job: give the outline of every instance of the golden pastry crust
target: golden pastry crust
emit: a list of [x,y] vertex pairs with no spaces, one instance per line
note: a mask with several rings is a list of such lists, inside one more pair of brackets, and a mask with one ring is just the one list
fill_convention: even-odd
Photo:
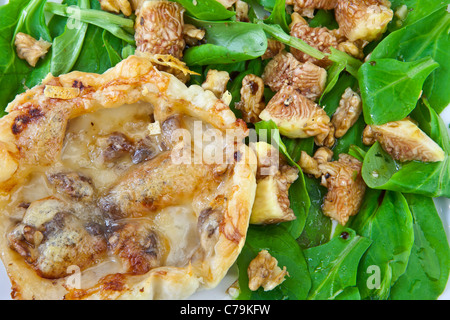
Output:
[[[82,279],[96,279],[83,282],[81,288],[70,286],[71,275],[51,280],[40,277],[37,273],[7,241],[0,242],[2,258],[12,283],[12,298],[19,299],[183,299],[202,288],[213,288],[220,282],[237,257],[244,243],[255,193],[256,157],[242,141],[249,132],[244,122],[236,118],[228,106],[211,92],[196,86],[187,87],[172,75],[157,70],[150,61],[141,57],[131,56],[101,75],[79,72],[74,72],[56,77],[49,76],[39,85],[18,96],[8,106],[7,115],[0,119],[0,167],[7,168],[0,176],[0,230],[5,237],[20,222],[30,204],[20,204],[17,210],[9,210],[21,186],[40,173],[59,169],[64,143],[71,137],[67,131],[71,122],[87,115],[110,109],[126,108],[131,104],[142,103],[152,108],[154,119],[160,122],[163,132],[168,125],[166,121],[175,115],[194,118],[221,132],[231,130],[237,138],[237,143],[226,143],[224,147],[227,165],[212,166],[210,179],[220,180],[219,187],[202,191],[188,198],[194,211],[194,232],[198,232],[194,250],[178,265],[168,262],[166,250],[174,250],[166,241],[170,234],[160,233],[164,225],[156,232],[150,227],[128,225],[113,229],[105,237],[115,253],[123,247],[127,247],[128,251],[118,253],[127,270],[108,269],[108,262],[97,263],[94,271],[89,268],[80,270]],[[85,180],[77,180],[79,176],[71,174],[66,176],[57,176],[55,196],[62,201],[82,207],[97,192],[100,198],[120,188],[120,181],[111,183],[104,188],[90,190]],[[44,94],[46,86],[54,86],[79,89],[79,94],[71,99],[61,99],[49,97]],[[127,179],[163,154],[128,169],[128,175],[121,175],[119,179]],[[125,151],[139,150],[139,144],[132,145],[118,136],[109,147],[115,147],[120,140]],[[149,236],[133,238],[129,233],[133,228],[147,232]],[[141,214],[138,219],[155,219],[153,210]],[[147,263],[143,269],[133,264],[135,256]],[[163,255],[155,258],[153,250],[164,246]],[[107,220],[106,209],[97,203],[97,207],[102,213],[103,218]],[[159,216],[162,221],[168,221],[172,213]],[[86,228],[90,233],[98,235],[99,229]],[[104,270],[100,278],[91,277],[99,270]],[[37,243],[45,242],[47,238],[37,237]],[[40,198],[36,194],[34,199],[29,200],[31,204]],[[80,193],[72,189],[81,185]],[[123,209],[129,217],[128,205]],[[112,219],[113,223],[127,221]],[[48,225],[41,223],[36,228]],[[84,197],[82,202],[77,196]]]

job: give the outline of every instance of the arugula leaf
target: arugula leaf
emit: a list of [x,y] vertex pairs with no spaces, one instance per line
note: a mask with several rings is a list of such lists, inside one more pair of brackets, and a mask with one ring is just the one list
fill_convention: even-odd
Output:
[[186,10],[188,14],[198,19],[203,20],[216,21],[229,19],[235,15],[235,11],[227,10],[222,4],[215,0],[194,0],[196,1],[188,0],[172,0],[182,5]]
[[[295,240],[282,228],[277,225],[257,226],[253,225],[249,227],[245,244],[237,260],[237,264],[239,269],[239,280],[240,294],[238,299],[265,300],[303,300],[306,298],[311,286],[311,281],[306,262],[302,252]],[[279,268],[286,267],[289,274],[283,282],[270,291],[265,291],[261,288],[256,291],[251,291],[248,287],[249,280],[247,273],[247,269],[250,263],[257,255],[263,249],[268,251],[271,255],[277,259]]]
[[410,194],[404,194],[413,217],[414,229],[414,242],[405,272],[397,281],[391,289],[390,299],[395,300],[436,300],[445,288],[449,277],[450,251],[449,245],[443,225],[432,199],[428,197]]
[[312,287],[308,296],[307,300],[318,300],[333,299],[342,293],[347,288],[356,286],[357,280],[357,273],[359,261],[371,244],[371,240],[360,236],[352,229],[347,228],[343,230],[340,236],[334,238],[325,244],[304,250],[304,254],[307,262],[312,282]]
[[128,32],[133,32],[134,20],[109,13],[108,12],[95,9],[90,9],[87,7],[68,7],[67,5],[50,2],[47,2],[45,8],[47,11],[54,14],[71,18],[82,23],[88,23],[99,27],[109,31],[111,33],[117,37],[131,44],[135,44],[134,36]]
[[380,125],[385,123],[404,119],[415,107],[422,92],[423,83],[430,73],[439,66],[435,61],[428,57],[417,61],[409,62],[403,62],[392,59],[385,59],[371,60],[371,62],[363,64],[358,73],[358,77],[363,105],[363,112],[366,123]]
[[[81,51],[88,26],[88,24],[83,22],[77,21],[73,20],[74,25],[70,24],[68,19],[64,32],[53,40],[52,49],[52,56],[50,64],[50,71],[54,77],[69,72],[76,62]],[[89,8],[90,4],[89,0],[79,0],[79,8]]]
[[450,14],[443,8],[442,8],[421,19],[390,34],[376,46],[371,55],[369,60],[374,60],[388,58],[396,59],[409,62],[418,60],[429,56],[441,66],[433,71],[424,83],[423,94],[429,101],[438,114],[450,104],[450,90],[448,90],[448,83],[450,83],[450,66],[447,61],[450,61],[450,51],[445,49],[450,47],[450,39],[448,35],[450,28]]
[[390,288],[405,271],[414,240],[414,236],[412,218],[408,205],[403,195],[398,192],[384,191],[368,189],[363,203],[359,213],[351,219],[349,221],[348,227],[356,231],[360,235],[372,240],[372,244],[361,260],[358,270],[358,286],[362,299],[388,299]]
[[208,43],[190,48],[185,51],[183,59],[187,65],[204,65],[217,63],[219,61],[222,63],[235,63],[240,61],[249,60],[259,57],[264,54],[267,48],[267,39],[261,26],[248,23],[231,21],[223,22],[214,22],[195,19],[190,17],[186,17],[187,22],[206,30],[205,38]]

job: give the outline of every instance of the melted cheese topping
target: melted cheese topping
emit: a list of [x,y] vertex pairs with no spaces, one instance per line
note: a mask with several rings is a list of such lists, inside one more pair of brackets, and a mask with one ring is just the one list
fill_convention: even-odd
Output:
[[[104,156],[105,149],[109,145],[104,143],[112,135],[124,136],[128,139],[127,143],[136,144],[144,140],[153,153],[152,159],[162,153],[164,147],[161,135],[152,135],[149,131],[149,125],[154,122],[152,114],[153,108],[149,103],[139,103],[131,105],[127,105],[114,109],[102,109],[94,113],[83,115],[70,121],[67,129],[60,160],[50,167],[34,168],[34,172],[29,176],[28,180],[12,193],[7,205],[1,206],[13,220],[21,221],[29,205],[36,201],[52,197],[65,199],[68,195],[62,194],[49,183],[49,176],[61,173],[75,172],[91,180],[97,198],[109,190],[128,172],[140,165],[133,162],[132,152],[125,152],[111,161],[105,160]],[[119,225],[134,220],[145,219],[155,232],[165,238],[158,243],[166,253],[163,261],[165,266],[183,267],[189,264],[195,257],[200,245],[200,238],[198,228],[198,213],[215,194],[212,189],[205,196],[176,205],[166,207],[145,217],[120,219],[113,222],[105,220],[99,223],[106,227],[115,224]],[[101,260],[97,260],[82,273],[82,287],[89,287],[108,274],[128,272],[120,258],[108,249],[107,253]],[[192,132],[195,126],[193,120],[187,116],[183,116],[187,129]],[[82,206],[83,201],[78,198],[76,206]],[[212,127],[203,123],[204,130]],[[16,261],[24,260],[18,254]],[[62,278],[54,282],[66,281]],[[215,190],[221,189],[218,183]]]

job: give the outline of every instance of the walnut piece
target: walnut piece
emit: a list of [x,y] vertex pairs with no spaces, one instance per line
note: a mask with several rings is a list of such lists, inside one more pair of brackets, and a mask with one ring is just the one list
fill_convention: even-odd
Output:
[[323,175],[319,168],[319,164],[327,163],[327,162],[331,161],[333,155],[333,151],[326,147],[318,148],[313,157],[309,156],[305,151],[302,151],[300,159],[298,163],[304,173],[313,175],[317,178],[319,178]]
[[227,87],[228,82],[230,79],[228,72],[224,71],[220,71],[213,69],[209,69],[207,73],[206,79],[202,86],[205,90],[209,90],[213,92],[217,98],[221,98],[225,92]]
[[246,2],[239,0],[236,1],[235,5],[236,17],[236,21],[247,22],[249,22],[250,21],[248,16],[249,6]]
[[389,22],[393,19],[393,12],[390,8],[390,2],[386,0],[338,0],[338,3],[335,9],[335,16],[340,29],[348,40],[352,41],[361,40],[372,41],[378,39],[385,31]]
[[193,25],[189,24],[184,24],[183,35],[184,35],[184,39],[187,45],[192,46],[198,45],[199,41],[203,39],[205,35],[205,30],[199,29]]
[[322,173],[322,183],[328,190],[322,206],[322,210],[325,215],[335,220],[341,225],[345,225],[350,217],[357,214],[361,205],[366,189],[366,185],[362,178],[361,173],[362,163],[358,160],[346,154],[340,154],[338,161],[322,163],[318,165],[319,169]]
[[[330,47],[338,48],[338,41],[333,32],[324,27],[316,28],[310,27],[306,21],[295,12],[292,15],[292,19],[290,35],[297,38],[301,39],[311,46],[325,53],[330,53]],[[291,53],[301,62],[306,62],[308,61],[324,68],[332,64],[332,62],[326,57],[320,61],[297,49],[291,47]]]
[[286,276],[289,276],[285,266],[281,269],[278,265],[278,261],[273,257],[270,254],[267,250],[261,250],[258,254],[250,263],[247,270],[248,275],[249,279],[249,286],[250,290],[255,291],[262,287],[264,288],[264,291],[269,291],[273,289],[284,281]]
[[236,104],[236,109],[241,110],[243,120],[247,123],[255,123],[260,121],[259,115],[265,107],[264,96],[264,83],[262,79],[252,74],[249,74],[244,77],[242,81],[242,86],[240,91],[241,97],[240,102]]
[[324,110],[318,105],[301,94],[299,89],[293,86],[287,85],[277,92],[269,102],[266,107],[261,113],[259,117],[266,121],[273,120],[277,125],[281,134],[290,138],[304,138],[323,134],[328,135],[330,131],[330,119]]
[[284,159],[280,157],[279,152],[271,145],[265,142],[261,141],[250,145],[255,152],[258,160],[257,185],[255,199],[250,219],[250,224],[269,224],[295,220],[296,218],[294,213],[290,206],[290,202],[288,192],[291,185],[298,177],[298,169],[288,165]]
[[282,51],[273,58],[266,66],[263,73],[262,78],[265,84],[269,86],[272,91],[276,92],[286,85],[292,85],[299,89],[301,93],[307,98],[311,100],[315,100],[320,97],[325,87],[327,78],[327,74],[326,70],[309,62],[303,63],[299,62],[292,54],[285,51]]
[[136,18],[135,29],[136,50],[156,54],[168,54],[173,56],[178,59],[182,57],[185,44],[183,32],[184,28],[184,22],[183,18],[184,8],[177,3],[169,1],[145,1],[139,10]]
[[285,49],[285,45],[282,43],[276,40],[272,39],[268,39],[267,42],[267,47],[266,51],[261,57],[262,61],[263,60],[269,59],[274,57]]
[[320,9],[329,10],[334,9],[337,4],[337,0],[287,0],[285,5],[293,5],[294,7],[294,11],[299,11],[302,9]]
[[99,0],[101,7],[101,9],[107,11],[111,12],[118,13],[122,12],[125,16],[130,16],[132,13],[132,7],[129,1],[127,0]]
[[358,119],[362,111],[362,103],[361,99],[358,94],[351,89],[352,88],[347,88],[342,96],[337,109],[333,116],[331,121],[335,128],[335,137],[339,138],[345,135],[345,134],[355,123]]
[[402,120],[391,122],[381,125],[367,125],[363,132],[363,143],[367,145],[373,144],[376,140],[380,143],[381,147],[395,159],[401,161],[410,161],[414,160],[426,162],[435,162],[444,160],[445,154],[441,147],[427,135],[414,123],[408,118]]
[[35,67],[37,63],[40,58],[45,56],[52,44],[48,42],[41,39],[37,40],[25,33],[20,32],[16,34],[15,41],[16,51],[19,58],[27,61],[30,66]]

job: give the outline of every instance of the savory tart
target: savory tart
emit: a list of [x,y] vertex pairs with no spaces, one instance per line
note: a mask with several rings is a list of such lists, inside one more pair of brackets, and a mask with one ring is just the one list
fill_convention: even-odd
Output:
[[[0,120],[0,208],[1,256],[12,283],[12,298],[20,299],[183,299],[201,289],[213,288],[220,282],[235,261],[244,243],[256,189],[256,161],[254,153],[242,142],[249,133],[245,123],[237,119],[226,103],[211,92],[195,85],[187,87],[173,75],[160,71],[146,58],[131,56],[101,75],[74,71],[57,77],[48,76],[41,84],[19,95],[7,107],[8,114]],[[199,128],[203,134],[196,138]]]

